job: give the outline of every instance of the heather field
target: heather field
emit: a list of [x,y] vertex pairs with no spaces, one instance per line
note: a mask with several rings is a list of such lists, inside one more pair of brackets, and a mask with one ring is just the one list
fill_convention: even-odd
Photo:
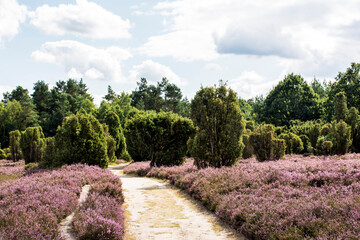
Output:
[[61,239],[59,228],[59,222],[76,209],[79,196],[83,185],[90,184],[91,188],[90,193],[84,204],[76,211],[73,226],[79,239],[123,239],[124,227],[123,215],[121,206],[123,202],[120,179],[107,170],[103,170],[98,167],[89,166],[80,164],[65,166],[56,170],[43,170],[39,171],[25,172],[23,162],[13,164],[2,159],[0,167],[0,175],[15,176],[17,179],[0,183],[0,239]]
[[144,176],[168,179],[174,184],[182,189],[201,202],[223,220],[239,232],[251,239],[360,239],[360,154],[348,154],[343,156],[317,157],[287,156],[285,160],[273,161],[260,163],[253,159],[241,161],[234,167],[210,168],[199,170],[192,166],[192,161],[188,160],[182,167],[171,167],[149,168],[149,162],[133,163],[124,169],[124,173],[131,174],[139,174]]
[[20,161],[16,162],[5,160],[0,160],[0,183],[7,180],[12,180],[16,179],[20,177],[24,174],[25,170],[24,169],[24,161]]

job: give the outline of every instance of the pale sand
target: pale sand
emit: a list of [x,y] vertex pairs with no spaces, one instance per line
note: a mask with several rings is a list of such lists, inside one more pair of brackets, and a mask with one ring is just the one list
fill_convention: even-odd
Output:
[[199,239],[210,240],[235,239],[247,239],[237,234],[231,229],[220,222],[214,214],[208,211],[199,203],[166,182],[150,178],[123,175],[122,171],[118,171],[122,166],[108,168],[121,178],[124,197],[125,201],[124,205],[125,215],[126,232],[125,239],[130,240],[136,239],[141,240],[148,240],[157,239],[161,240],[184,239],[195,240]]

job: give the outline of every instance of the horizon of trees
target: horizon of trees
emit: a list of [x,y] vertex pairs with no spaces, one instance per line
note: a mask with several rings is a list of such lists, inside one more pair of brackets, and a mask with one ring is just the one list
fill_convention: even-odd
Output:
[[[15,130],[23,131],[28,127],[41,126],[46,137],[54,136],[58,127],[66,117],[81,111],[94,115],[101,123],[105,123],[106,114],[111,110],[119,117],[122,128],[131,109],[162,111],[166,112],[171,111],[185,117],[190,117],[190,101],[182,94],[181,89],[164,78],[155,85],[150,84],[143,77],[137,84],[136,89],[129,94],[123,92],[119,94],[115,93],[109,84],[108,91],[99,107],[96,107],[85,83],[81,80],[70,79],[66,81],[58,81],[52,89],[43,81],[37,81],[34,85],[32,94],[30,95],[28,89],[18,86],[10,92],[4,93],[0,106],[0,148],[9,146],[9,132]],[[360,109],[360,77],[359,73],[360,63],[352,63],[350,67],[336,76],[333,82],[321,82],[315,78],[310,84],[305,81],[301,75],[289,74],[272,89],[265,97],[261,95],[247,100],[238,97],[239,105],[244,117],[248,121],[253,121],[257,124],[266,123],[281,126],[291,127],[292,121],[297,120],[302,122],[320,120],[328,123],[335,119],[335,100],[341,92],[348,108]],[[347,109],[343,109],[343,114],[347,112]]]

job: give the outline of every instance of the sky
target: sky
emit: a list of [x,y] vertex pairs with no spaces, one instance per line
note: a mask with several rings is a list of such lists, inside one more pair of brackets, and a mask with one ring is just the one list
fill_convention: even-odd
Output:
[[333,80],[339,72],[344,72],[351,62],[360,62],[360,0],[271,0],[180,0],[170,1],[140,0],[123,1],[105,0],[78,0],[74,1],[60,0],[0,0],[0,94],[11,90],[20,85],[32,92],[33,84],[39,80],[44,80],[51,88],[58,80],[83,79],[94,99],[95,103],[99,104],[109,85],[118,93],[124,91],[129,93],[137,87],[136,82],[144,76],[152,85],[165,77],[180,87],[184,95],[191,100],[200,87],[213,86],[223,79],[242,98],[247,99],[260,95],[265,95],[289,73],[301,74],[309,83],[314,77],[320,80]]

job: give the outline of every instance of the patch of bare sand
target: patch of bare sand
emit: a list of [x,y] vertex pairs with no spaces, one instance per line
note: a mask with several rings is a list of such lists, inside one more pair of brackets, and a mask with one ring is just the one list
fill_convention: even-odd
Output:
[[138,239],[159,239],[163,240],[170,239],[189,239],[194,240],[203,239],[210,240],[233,239],[247,239],[237,234],[218,220],[214,214],[208,211],[199,203],[166,182],[148,178],[123,175],[121,171],[113,169],[114,174],[119,175],[122,181],[123,191],[125,199],[124,205],[125,209],[126,232],[125,239],[129,240]]

